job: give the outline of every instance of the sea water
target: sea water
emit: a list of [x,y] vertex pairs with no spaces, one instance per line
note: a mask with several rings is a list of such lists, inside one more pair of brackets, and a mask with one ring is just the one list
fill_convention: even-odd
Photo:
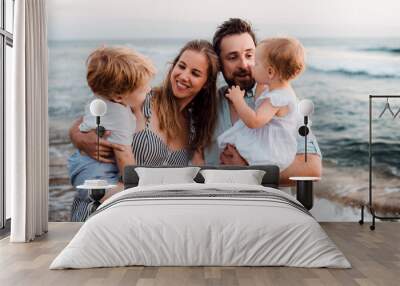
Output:
[[[299,98],[308,98],[314,102],[315,111],[311,118],[311,128],[316,136],[323,155],[324,171],[321,182],[316,185],[316,193],[320,203],[315,208],[319,212],[313,215],[324,220],[340,220],[357,219],[358,205],[368,197],[368,171],[369,109],[368,100],[370,94],[400,94],[400,39],[300,39],[306,50],[306,71],[292,84]],[[104,45],[121,45],[130,47],[147,56],[153,61],[158,70],[152,85],[160,84],[171,62],[188,39],[131,39],[133,40],[57,41],[49,41],[49,110],[50,132],[50,220],[67,220],[73,191],[69,184],[66,168],[66,159],[73,149],[68,136],[68,129],[74,120],[83,114],[84,106],[90,99],[91,94],[86,82],[85,60],[94,48]],[[377,119],[386,102],[385,98],[373,101],[373,149],[374,183],[382,211],[396,211],[393,207],[398,206],[397,213],[400,207],[400,116],[394,120],[387,111],[381,119]],[[400,98],[389,101],[394,113],[400,108]],[[219,76],[219,85],[223,84],[223,77]],[[342,207],[343,212],[336,211]],[[328,208],[327,201],[332,203]]]

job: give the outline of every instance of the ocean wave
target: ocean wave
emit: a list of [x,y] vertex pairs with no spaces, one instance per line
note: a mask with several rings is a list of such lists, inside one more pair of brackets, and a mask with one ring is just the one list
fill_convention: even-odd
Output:
[[400,57],[385,53],[369,53],[364,51],[342,48],[341,49],[332,47],[311,47],[308,48],[307,65],[309,70],[324,73],[332,73],[341,74],[349,76],[359,76],[375,78],[400,78]]
[[[341,167],[362,167],[367,168],[369,164],[369,142],[350,139],[339,138],[334,140],[331,139],[328,143],[321,139],[320,145],[324,158],[335,163],[337,165]],[[398,163],[400,160],[400,145],[396,142],[385,142],[377,140],[379,141],[372,143],[372,164],[373,168],[377,168],[383,174],[400,178],[400,167]]]
[[330,74],[339,74],[351,76],[363,76],[367,77],[384,79],[391,78],[400,78],[400,73],[398,74],[386,73],[376,73],[364,70],[354,70],[342,68],[332,69],[325,68],[321,68],[310,66],[306,68],[311,71]]
[[400,54],[400,48],[386,47],[373,47],[375,48],[371,48],[361,49],[361,51],[372,52],[383,52],[395,54]]

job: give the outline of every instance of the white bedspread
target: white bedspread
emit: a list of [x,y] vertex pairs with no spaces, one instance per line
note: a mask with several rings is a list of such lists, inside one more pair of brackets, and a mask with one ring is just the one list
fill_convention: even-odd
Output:
[[[104,267],[135,265],[156,266],[192,266],[196,265],[233,266],[281,266],[349,268],[350,264],[312,216],[294,206],[275,199],[272,197],[277,195],[299,204],[294,198],[278,190],[261,186],[230,184],[194,184],[136,187],[116,194],[101,205],[96,214],[87,220],[72,240],[51,264],[50,269]],[[207,192],[207,189],[221,191],[266,191],[272,198],[244,197],[228,196],[224,197],[194,196],[122,199],[146,191],[164,191],[173,190]]]

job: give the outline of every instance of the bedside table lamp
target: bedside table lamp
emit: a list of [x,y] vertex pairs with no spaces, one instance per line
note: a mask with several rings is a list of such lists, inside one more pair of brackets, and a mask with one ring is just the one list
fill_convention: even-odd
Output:
[[90,104],[90,111],[92,115],[96,117],[96,122],[97,126],[96,130],[97,138],[97,159],[99,162],[99,138],[103,136],[106,129],[102,126],[100,126],[100,117],[105,115],[107,110],[107,106],[105,102],[103,100],[99,99],[94,99]]
[[313,113],[314,109],[314,105],[312,101],[308,99],[304,99],[299,102],[298,106],[298,110],[300,114],[304,117],[304,125],[300,127],[298,131],[301,136],[305,137],[305,162],[307,162],[307,135],[309,134],[308,121],[308,117]]
[[[302,203],[304,207],[308,210],[312,209],[313,205],[313,182],[321,179],[318,177],[290,177],[289,179],[296,182],[296,197],[298,201]],[[304,125],[300,127],[298,131],[300,135],[305,137],[305,162],[307,162],[307,136],[309,133],[308,121],[308,117],[313,113],[314,109],[314,105],[312,101],[308,99],[302,99],[298,105],[298,109],[299,113],[303,116],[304,120]]]
[[[90,199],[93,201],[93,205],[91,209],[90,213],[92,213],[101,205],[100,200],[104,197],[107,188],[108,189],[115,187],[115,185],[109,185],[107,181],[103,179],[92,179],[90,180],[85,180],[84,184],[77,187],[81,189],[87,189],[89,194]],[[99,139],[104,135],[105,129],[104,127],[100,125],[100,117],[105,115],[107,110],[107,105],[103,100],[99,99],[94,99],[90,104],[90,114],[96,117],[96,122],[97,128],[96,126],[97,142],[97,161],[99,161]]]

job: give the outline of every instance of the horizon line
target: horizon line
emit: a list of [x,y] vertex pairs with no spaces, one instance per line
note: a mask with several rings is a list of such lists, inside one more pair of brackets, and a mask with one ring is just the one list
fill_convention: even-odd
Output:
[[[153,37],[140,37],[108,38],[79,38],[81,37],[73,38],[52,38],[48,37],[48,42],[52,42],[75,41],[88,41],[86,42],[93,41],[116,41],[139,40],[180,40],[203,39],[212,39],[205,37],[195,37],[197,38],[189,37],[160,37],[157,36]],[[312,39],[338,39],[342,40],[355,39],[366,39],[364,40],[371,39],[400,39],[400,36],[299,36],[296,38],[305,40]]]

